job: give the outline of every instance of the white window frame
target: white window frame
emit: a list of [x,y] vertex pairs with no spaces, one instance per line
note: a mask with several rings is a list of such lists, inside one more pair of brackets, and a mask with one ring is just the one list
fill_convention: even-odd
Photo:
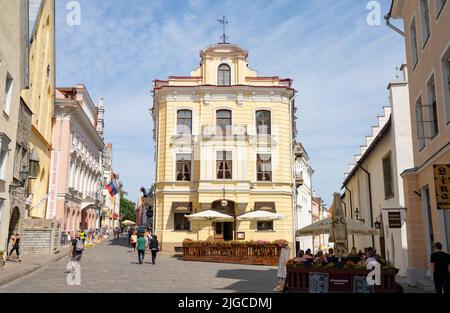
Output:
[[419,53],[417,39],[417,24],[414,16],[413,18],[409,28],[410,32],[410,39],[409,37],[410,42],[410,46],[412,55],[413,67],[413,71],[415,70],[419,62]]
[[436,16],[436,18],[439,18],[442,11],[446,4],[447,4],[448,0],[435,0]]
[[8,160],[9,148],[9,144],[11,141],[4,133],[0,133],[0,181],[5,181],[6,179],[6,171]]
[[[273,183],[274,181],[273,161],[273,155],[271,151],[263,152],[265,151],[257,151],[259,152],[255,152],[255,162],[254,160],[255,165],[254,170],[255,168],[255,176],[254,174],[255,182],[258,183]],[[271,180],[269,181],[259,181],[258,178],[258,155],[270,155],[271,165]]]
[[[417,99],[415,103],[415,112],[416,114],[415,119],[416,127],[417,129],[416,134],[418,141],[419,146],[418,147],[419,151],[422,151],[426,146],[426,139],[424,121],[423,106],[423,102],[422,95],[420,95]],[[419,124],[418,114],[418,110],[420,110],[421,114],[421,119]],[[419,126],[422,131],[422,134],[423,138],[420,138],[420,135]],[[420,102],[420,106],[418,105]]]
[[[236,155],[236,151],[230,147],[226,147],[218,148],[214,149],[214,156],[213,154],[214,160],[213,166],[214,170],[214,176],[213,176],[215,181],[224,182],[228,182],[236,180],[237,175],[236,170],[237,170]],[[232,158],[231,162],[232,166],[231,170],[232,172],[231,179],[223,179],[217,178],[217,152],[231,152]]]
[[[216,85],[218,86],[225,87],[230,87],[236,84],[235,83],[233,80],[234,75],[234,71],[233,67],[231,63],[225,60],[221,60],[216,67],[215,76]],[[219,67],[224,64],[225,64],[229,66],[230,68],[230,85],[219,85],[219,83],[218,78],[219,80],[218,73]]]
[[5,114],[9,116],[10,114],[11,105],[13,89],[14,85],[14,80],[12,76],[7,72],[6,74],[5,83],[5,92],[3,102],[3,111]]
[[[174,172],[173,170],[174,175],[173,176],[173,180],[174,182],[183,183],[189,183],[193,181],[194,158],[194,151],[192,150],[186,151],[180,150],[176,150],[178,151],[174,151],[173,156],[173,164]],[[190,168],[191,173],[190,174],[191,176],[189,181],[178,181],[177,178],[177,170],[176,166],[177,162],[177,155],[182,155],[180,154],[191,155],[191,170]]]
[[1,229],[3,214],[4,208],[5,210],[5,205],[6,199],[0,198],[0,229]]
[[444,105],[443,105],[445,113],[445,121],[448,126],[450,123],[450,40],[445,51],[442,55],[441,60],[442,83],[443,89],[443,97]]
[[430,11],[429,0],[420,0],[420,7],[421,27],[422,33],[423,49],[426,46],[431,36],[431,28]]
[[[273,124],[274,124],[273,120],[274,116],[273,113],[272,108],[264,107],[258,107],[253,110],[254,131],[254,133],[257,137],[258,135],[258,134],[256,122],[256,113],[259,111],[269,111],[270,113],[270,126],[271,132],[270,136],[272,136],[274,131]],[[265,135],[261,135],[259,136],[263,136]]]
[[430,138],[432,140],[437,136],[438,136],[440,131],[439,122],[439,115],[437,112],[436,119],[436,123],[437,131],[435,134],[434,126],[436,126],[432,122],[433,118],[432,95],[432,91],[430,87],[430,84],[433,80],[434,84],[434,96],[436,104],[436,110],[438,110],[437,105],[437,98],[436,81],[435,77],[434,72],[433,72],[428,79],[427,82],[426,88],[427,92],[427,100],[428,122]]
[[217,112],[219,111],[226,110],[231,111],[231,135],[232,133],[233,127],[235,120],[235,116],[233,108],[227,107],[218,107],[213,111],[214,117],[213,115],[214,127],[214,133],[217,134]]

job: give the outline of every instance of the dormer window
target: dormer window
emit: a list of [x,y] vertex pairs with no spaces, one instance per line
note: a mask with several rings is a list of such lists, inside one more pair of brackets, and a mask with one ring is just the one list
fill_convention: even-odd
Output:
[[218,68],[218,85],[221,86],[231,86],[231,69],[229,65],[225,64],[221,64]]

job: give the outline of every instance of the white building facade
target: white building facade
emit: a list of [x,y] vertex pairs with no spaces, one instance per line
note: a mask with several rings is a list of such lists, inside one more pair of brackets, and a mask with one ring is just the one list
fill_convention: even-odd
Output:
[[[309,156],[301,143],[296,145],[294,152],[295,154],[295,164],[296,190],[296,214],[295,225],[296,231],[313,223],[313,207],[312,200],[313,196],[312,183],[312,176],[314,172],[309,163]],[[304,237],[296,237],[296,251],[310,249],[314,251],[314,240],[313,236],[306,236]]]
[[378,117],[378,125],[373,127],[372,134],[366,137],[366,141],[346,174],[344,183],[345,193],[343,198],[347,217],[360,221],[370,227],[380,229],[380,236],[349,236],[349,247],[353,246],[360,250],[372,245],[384,259],[393,263],[400,270],[399,275],[406,275],[407,267],[407,254],[406,211],[403,190],[403,181],[400,175],[404,170],[413,167],[413,158],[409,101],[406,65],[402,67],[403,77],[401,81],[391,82],[388,87],[390,98],[390,105],[384,108],[384,114]]

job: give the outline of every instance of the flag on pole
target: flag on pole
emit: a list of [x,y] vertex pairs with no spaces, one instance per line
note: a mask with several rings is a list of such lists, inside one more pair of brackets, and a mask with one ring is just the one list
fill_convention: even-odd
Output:
[[113,197],[117,194],[118,194],[118,188],[117,188],[115,183],[113,179],[107,186],[106,184],[106,190],[107,188],[109,192],[112,198]]

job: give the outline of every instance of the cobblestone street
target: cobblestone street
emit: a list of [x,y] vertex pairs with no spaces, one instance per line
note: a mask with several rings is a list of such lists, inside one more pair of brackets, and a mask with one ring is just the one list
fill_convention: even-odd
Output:
[[271,292],[276,284],[276,276],[277,270],[273,267],[210,263],[185,262],[175,257],[159,254],[156,265],[151,264],[151,256],[147,253],[144,265],[138,265],[137,253],[131,252],[125,244],[125,239],[121,237],[120,242],[110,241],[89,249],[84,253],[81,265],[81,286],[69,286],[66,281],[67,274],[65,272],[69,258],[64,258],[38,271],[4,286],[0,288],[0,293],[11,292],[61,292],[65,293],[76,292],[175,292],[211,293],[218,292],[222,293],[245,292]]

